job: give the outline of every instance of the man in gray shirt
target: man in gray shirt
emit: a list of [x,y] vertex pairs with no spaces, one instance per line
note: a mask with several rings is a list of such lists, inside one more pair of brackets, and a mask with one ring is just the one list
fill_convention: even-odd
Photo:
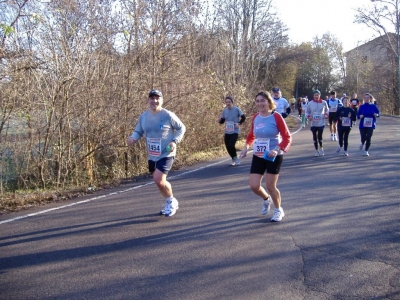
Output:
[[163,98],[161,91],[154,89],[150,91],[148,99],[149,109],[141,114],[132,135],[127,140],[128,147],[134,144],[145,134],[146,142],[148,158],[148,164],[150,173],[152,173],[153,179],[161,194],[166,198],[166,202],[163,208],[161,209],[160,214],[169,217],[174,215],[179,207],[177,199],[173,196],[171,184],[166,180],[168,173],[171,169],[176,153],[176,146],[183,138],[186,128],[179,118],[174,113],[162,108]]

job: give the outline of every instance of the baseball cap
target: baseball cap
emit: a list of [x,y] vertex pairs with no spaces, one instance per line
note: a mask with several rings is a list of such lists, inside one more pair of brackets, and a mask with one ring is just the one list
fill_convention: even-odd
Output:
[[275,87],[271,90],[274,92],[278,92],[281,90],[277,87]]
[[149,93],[149,97],[153,96],[154,95],[158,96],[162,98],[163,96],[161,92],[162,91],[160,91],[156,89],[152,89]]

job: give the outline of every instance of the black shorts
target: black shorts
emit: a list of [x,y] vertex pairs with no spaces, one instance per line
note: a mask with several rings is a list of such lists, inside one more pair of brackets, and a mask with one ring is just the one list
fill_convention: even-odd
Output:
[[171,169],[173,164],[174,158],[175,157],[165,157],[163,158],[162,158],[158,161],[148,160],[148,165],[149,171],[151,174],[157,169],[163,173],[167,175],[168,173]]
[[330,112],[329,115],[328,120],[329,124],[333,124],[337,122],[334,122],[335,116],[336,116],[336,112]]
[[250,172],[250,174],[257,174],[264,175],[264,173],[273,174],[279,174],[280,168],[282,164],[283,160],[283,155],[278,155],[274,161],[273,162],[257,156],[253,155],[251,167]]

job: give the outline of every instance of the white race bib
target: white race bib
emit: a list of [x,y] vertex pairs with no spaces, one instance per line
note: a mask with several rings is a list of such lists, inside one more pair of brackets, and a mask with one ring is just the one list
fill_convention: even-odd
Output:
[[161,156],[162,151],[161,150],[161,138],[147,138],[147,146],[148,154],[151,156],[157,156],[157,157]]
[[366,127],[370,128],[373,127],[373,118],[367,118],[365,117],[363,122],[363,126]]
[[270,139],[264,138],[259,138],[261,139],[257,139],[254,141],[253,150],[253,154],[259,157],[263,158],[265,152],[269,152],[270,148],[269,150]]
[[226,125],[225,128],[226,132],[234,132],[234,122],[232,121],[226,121]]
[[313,119],[314,121],[318,121],[322,120],[322,114],[318,113],[314,113],[313,115]]
[[351,118],[347,117],[342,117],[342,126],[349,127],[351,126]]

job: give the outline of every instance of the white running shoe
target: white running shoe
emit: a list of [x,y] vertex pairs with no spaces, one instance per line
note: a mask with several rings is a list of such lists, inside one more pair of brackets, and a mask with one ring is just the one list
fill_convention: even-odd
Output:
[[230,166],[236,166],[236,162],[234,158],[233,158],[231,163]]
[[174,215],[176,215],[175,214],[179,207],[179,204],[176,198],[172,198],[167,200],[167,204],[165,208],[165,215],[166,217],[170,217]]
[[369,156],[369,155],[368,151],[364,151],[364,156]]
[[262,210],[261,211],[261,215],[265,215],[268,214],[269,211],[272,203],[273,202],[269,199],[265,200],[263,200]]
[[319,152],[320,156],[324,156],[324,152],[323,148],[320,148]]
[[278,222],[282,220],[282,219],[285,215],[283,210],[281,206],[279,209],[275,208],[274,210],[274,214],[272,218],[271,219],[272,222]]
[[316,150],[314,156],[316,157],[320,156],[319,152],[320,151]]
[[332,133],[331,135],[331,139],[333,142],[334,138],[334,135]]
[[237,157],[233,158],[235,159],[235,165],[237,165],[235,166],[240,165],[240,163],[241,163],[239,158]]
[[360,144],[359,149],[360,150],[362,150],[364,148],[364,144]]
[[342,148],[340,147],[339,146],[336,150],[336,153],[339,153],[340,152]]
[[168,204],[167,200],[163,207],[160,211],[160,215],[165,215],[167,206]]
[[348,152],[346,151],[344,151],[344,156],[348,156]]
[[337,137],[335,133],[334,136],[334,141],[337,141]]

